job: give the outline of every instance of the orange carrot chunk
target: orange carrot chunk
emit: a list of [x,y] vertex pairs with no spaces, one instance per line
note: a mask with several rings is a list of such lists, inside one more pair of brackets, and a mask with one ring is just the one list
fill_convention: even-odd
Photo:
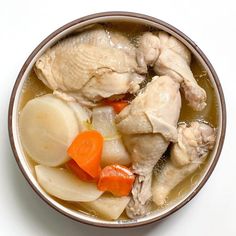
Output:
[[112,193],[113,195],[118,196],[128,196],[132,188],[133,183],[135,179],[134,175],[127,167],[119,165],[109,165],[111,166],[107,166],[103,169],[102,169],[98,183],[98,189],[102,191],[108,191]]
[[101,134],[99,132],[95,131],[84,131],[77,135],[77,136],[74,140],[70,146],[67,151],[69,157],[71,157],[77,164],[80,168],[92,177],[95,178],[99,176],[101,167],[100,164],[103,145],[103,138]]
[[[81,169],[73,159],[72,159],[65,164],[68,169],[72,171],[75,175],[83,181],[88,182],[93,182],[97,183],[98,181],[98,177],[100,176],[98,176],[94,178],[88,174],[82,169]],[[101,172],[101,167],[100,170]]]
[[107,105],[112,106],[115,112],[118,113],[119,113],[129,104],[128,101],[120,100],[122,101],[115,101],[105,100],[104,104],[105,103]]

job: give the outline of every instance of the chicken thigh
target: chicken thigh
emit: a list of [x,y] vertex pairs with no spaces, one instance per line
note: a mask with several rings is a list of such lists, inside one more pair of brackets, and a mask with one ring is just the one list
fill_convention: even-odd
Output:
[[176,127],[179,116],[181,104],[181,99],[179,91],[179,83],[177,83],[168,76],[155,76],[152,80],[138,95],[117,117],[116,121],[118,130],[121,132],[124,138],[124,142],[132,158],[132,170],[137,176],[132,191],[132,199],[127,208],[127,213],[130,218],[133,218],[144,215],[150,210],[149,205],[151,197],[151,185],[153,168],[166,150],[170,141],[177,141],[177,131]]
[[139,50],[137,54],[138,60],[140,65],[144,65],[153,66],[155,72],[159,75],[168,75],[174,79],[179,82],[184,92],[185,97],[191,107],[195,110],[200,111],[204,109],[206,105],[206,94],[205,90],[198,85],[194,77],[190,68],[191,56],[190,52],[185,45],[178,40],[174,37],[162,31],[161,30],[157,36],[149,32],[144,33],[139,40]]
[[157,173],[154,173],[154,178],[153,182],[152,189],[153,200],[157,206],[161,206],[165,204],[168,195],[173,188],[196,170],[205,160],[209,151],[213,148],[215,141],[215,129],[207,124],[201,122],[195,121],[197,122],[191,122],[188,126],[186,123],[179,125],[178,130],[178,142],[173,145],[171,151],[171,156],[161,171]]
[[[103,27],[97,25],[86,31],[62,40],[54,46],[46,51],[36,62],[35,67],[35,71],[39,79],[48,87],[54,91],[56,95],[60,96],[64,99],[69,100],[85,101],[93,103],[110,96],[118,94],[123,94],[128,92],[133,93],[139,89],[139,85],[145,78],[137,73],[145,72],[145,68],[141,68],[136,61],[136,50],[126,37],[119,33],[114,31],[109,32]],[[109,88],[105,85],[109,84]]]

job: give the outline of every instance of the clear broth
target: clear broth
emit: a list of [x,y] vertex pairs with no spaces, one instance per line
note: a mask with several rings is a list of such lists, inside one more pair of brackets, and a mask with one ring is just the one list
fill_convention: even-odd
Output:
[[[217,127],[218,121],[217,101],[213,86],[212,86],[206,71],[205,71],[203,67],[195,57],[192,58],[191,67],[192,71],[199,85],[204,88],[207,94],[207,106],[203,111],[199,112],[193,111],[188,105],[184,97],[182,95],[182,106],[179,121],[183,121],[204,120],[208,122],[215,127]],[[162,209],[167,207],[173,203],[181,199],[195,187],[198,181],[203,174],[208,162],[208,157],[205,162],[193,173],[175,187],[171,192],[168,197],[166,204],[162,208]],[[22,93],[19,104],[19,113],[28,101],[36,97],[53,92],[45,86],[37,77],[33,70],[32,70],[30,74],[23,87]],[[118,30],[128,37],[135,46],[137,41],[136,37],[143,32],[148,31],[154,32],[158,30],[153,28],[152,27],[128,22],[110,22],[105,24],[110,29],[114,28],[114,29]],[[101,217],[95,213],[97,212],[89,212],[77,204],[69,202],[54,198],[61,204],[68,208],[79,211],[85,214],[94,215],[92,216]],[[38,163],[36,163],[25,153],[27,159],[28,165],[34,175],[34,166]],[[155,74],[150,70],[146,80],[149,80]],[[128,219],[124,212],[118,220],[123,220]],[[158,210],[155,206],[152,210]]]

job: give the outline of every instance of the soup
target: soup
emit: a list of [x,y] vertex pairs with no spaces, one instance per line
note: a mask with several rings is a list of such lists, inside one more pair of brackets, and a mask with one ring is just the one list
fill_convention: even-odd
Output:
[[[205,70],[192,54],[190,67],[188,61],[189,54],[181,43],[169,35],[148,26],[133,24],[125,22],[115,23],[109,23],[92,26],[73,34],[62,40],[41,56],[24,85],[19,106],[20,122],[24,128],[20,128],[21,138],[29,166],[37,178],[41,187],[60,203],[70,208],[105,219],[111,220],[141,217],[153,211],[163,209],[184,196],[194,187],[204,171],[210,151],[213,147],[215,140],[215,129],[217,125],[217,103],[213,88]],[[77,156],[74,151],[68,152],[69,148],[73,148],[79,136],[87,132],[94,138],[94,130],[102,136],[103,144],[100,156],[99,168],[86,164],[81,153]],[[62,148],[55,150],[63,157],[58,161],[52,146],[46,145],[42,154],[39,145],[45,145],[44,139],[48,135],[47,131],[41,130],[39,141],[34,133],[25,130],[32,124],[37,124],[37,118],[41,122],[39,127],[46,127],[50,130],[54,124],[48,124],[50,110],[43,106],[50,106],[54,115],[50,121],[63,125],[57,129],[65,130],[65,135],[71,136],[63,139],[55,126],[50,134],[55,134],[54,141],[55,147]],[[33,111],[28,113],[36,115],[32,119],[25,111],[28,105],[35,106]],[[207,96],[206,105],[204,98],[199,98],[195,91],[202,92],[201,87]],[[168,54],[180,64],[178,68],[171,64]],[[56,121],[61,114],[66,114],[63,121]],[[189,70],[193,73],[196,83],[191,80]],[[90,153],[91,143],[85,147],[87,153]],[[144,171],[148,162],[152,163],[150,169]],[[53,158],[49,161],[47,157],[47,149],[50,154]],[[148,145],[152,143],[155,150],[151,151]],[[67,128],[66,124],[74,124],[74,128]],[[151,116],[147,118],[142,115],[150,112]],[[150,186],[149,190],[143,190],[144,186]],[[155,103],[150,102],[152,93]],[[187,134],[193,143],[188,143]],[[73,189],[67,190],[64,185],[69,186]],[[137,55],[141,55],[138,60],[134,59]],[[45,112],[44,116],[40,113],[40,109]],[[173,178],[177,179],[176,183],[172,183]],[[114,214],[110,213],[114,205]],[[80,54],[85,57],[76,58]],[[33,137],[29,142],[25,139]],[[80,141],[80,147],[85,144]],[[70,186],[70,181],[76,183]],[[90,158],[85,155],[86,161]],[[181,149],[184,145],[185,152]],[[74,119],[74,115],[80,118]],[[43,153],[44,159],[40,158]],[[183,68],[189,71],[186,73]],[[75,77],[76,72],[79,76]],[[64,180],[64,171],[66,175]]]

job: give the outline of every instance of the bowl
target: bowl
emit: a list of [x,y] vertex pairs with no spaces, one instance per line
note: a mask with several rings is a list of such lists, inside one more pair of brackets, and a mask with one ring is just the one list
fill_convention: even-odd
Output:
[[[77,19],[61,27],[51,34],[38,45],[25,62],[16,80],[10,100],[8,122],[10,142],[17,163],[22,173],[30,185],[41,198],[48,204],[56,210],[66,216],[80,222],[96,226],[119,228],[138,226],[161,220],[177,211],[192,199],[204,185],[210,176],[216,165],[220,155],[224,140],[226,125],[226,111],[223,92],[217,75],[210,62],[204,54],[193,41],[180,31],[172,26],[158,19],[149,16],[136,13],[126,12],[105,12],[91,15]],[[197,182],[194,187],[179,200],[170,205],[166,208],[156,211],[144,217],[131,220],[124,220],[108,221],[85,214],[74,210],[58,202],[44,191],[37,182],[24,153],[19,139],[18,120],[18,113],[19,101],[22,91],[23,84],[27,79],[30,72],[35,62],[43,52],[57,41],[66,35],[74,31],[93,23],[105,22],[106,21],[125,21],[148,25],[165,31],[173,35],[185,44],[202,65],[207,72],[215,91],[218,109],[218,115],[217,140],[213,151],[212,151],[207,164],[202,175]]]

